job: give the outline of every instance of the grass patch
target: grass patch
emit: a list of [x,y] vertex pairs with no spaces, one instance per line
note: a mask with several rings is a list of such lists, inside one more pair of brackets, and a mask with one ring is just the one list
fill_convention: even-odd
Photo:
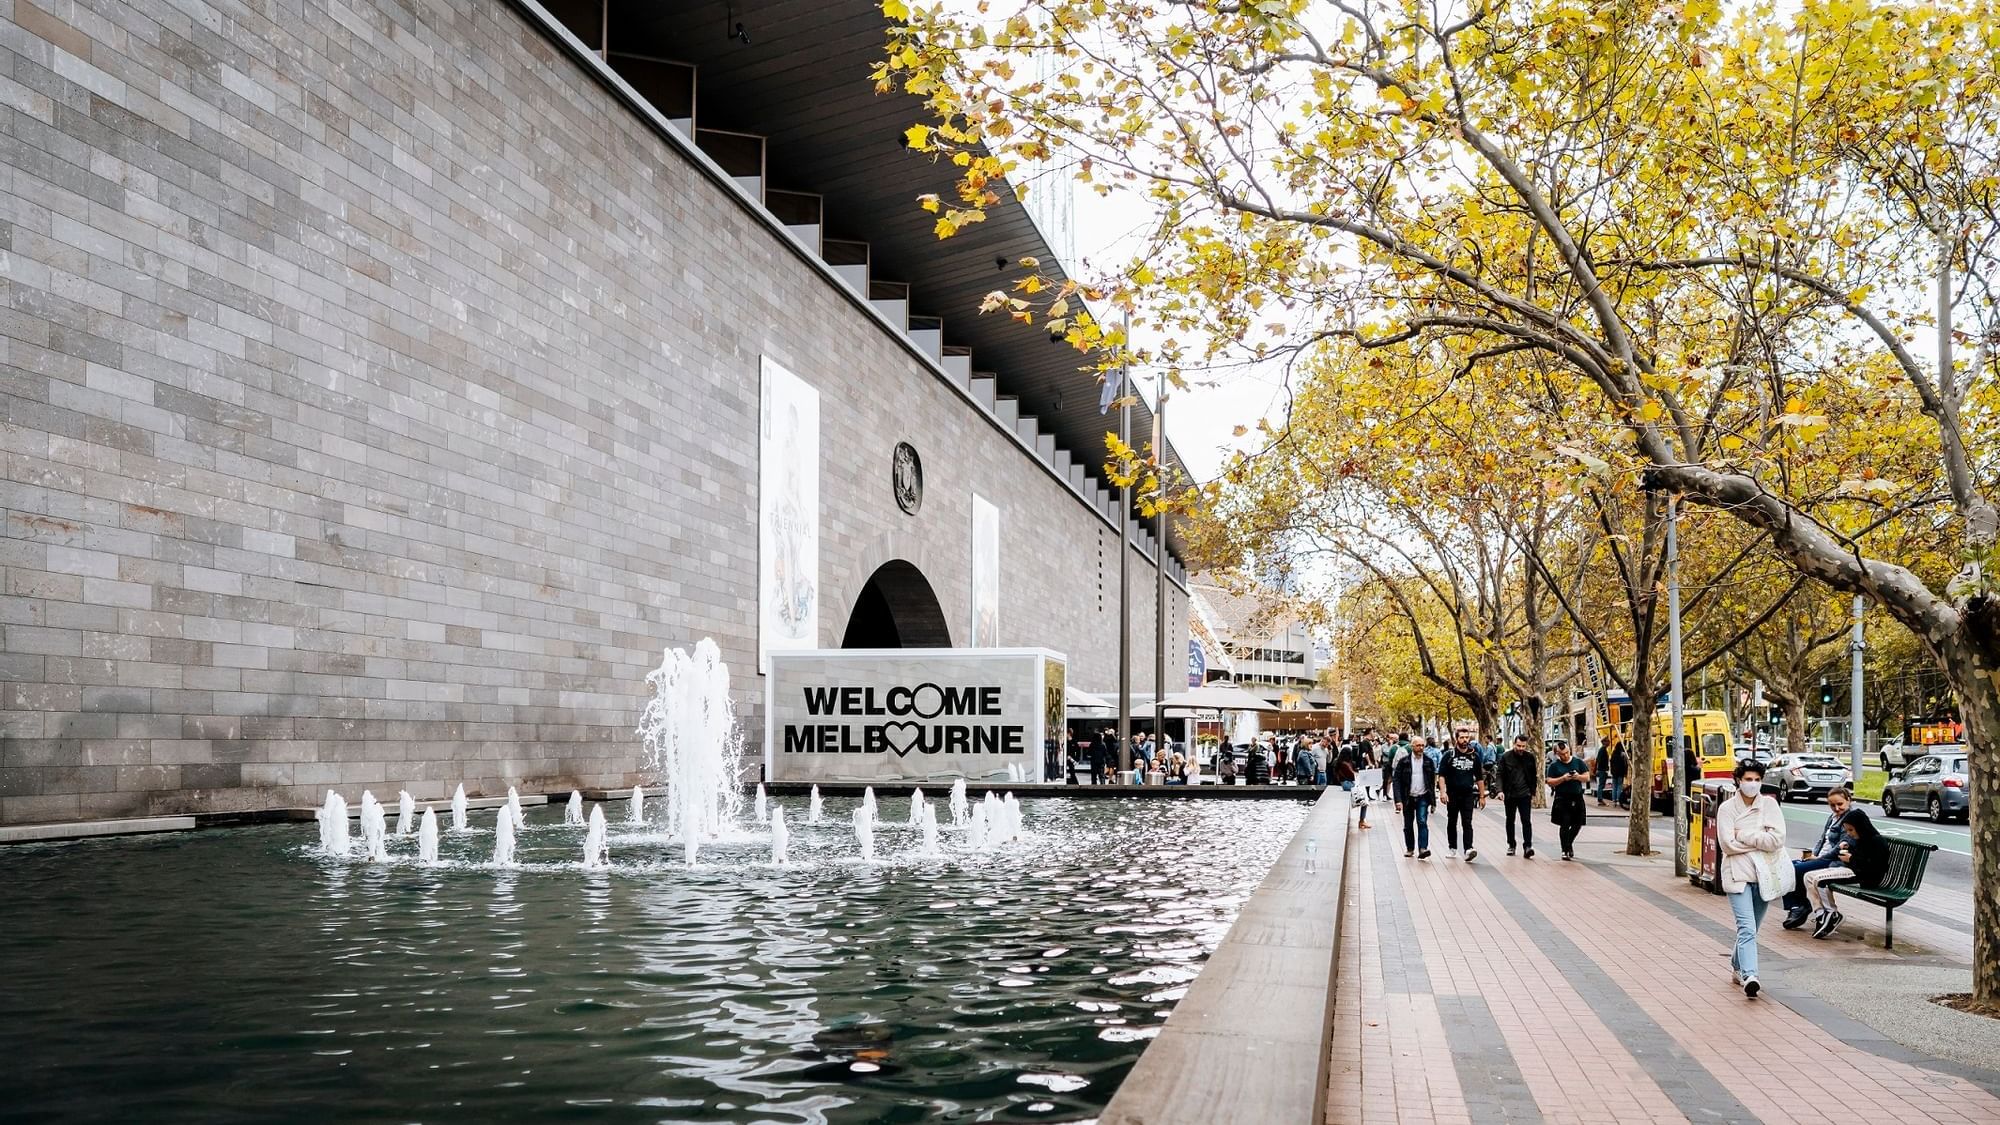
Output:
[[1865,802],[1879,802],[1887,776],[1885,771],[1877,769],[1865,769],[1852,788],[1855,799]]

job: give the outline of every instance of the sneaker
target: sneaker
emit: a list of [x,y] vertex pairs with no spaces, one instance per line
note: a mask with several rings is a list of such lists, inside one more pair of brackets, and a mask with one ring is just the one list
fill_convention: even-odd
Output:
[[1806,908],[1801,907],[1790,910],[1783,921],[1782,928],[1786,930],[1796,930],[1805,923],[1808,913]]
[[1406,850],[1405,854],[1406,858],[1410,858],[1415,856],[1415,852],[1410,850]]
[[1833,934],[1844,917],[1839,911],[1829,912],[1813,931],[1813,938],[1823,939]]
[[1760,983],[1754,974],[1743,976],[1741,985],[1746,998],[1755,999],[1759,993],[1761,988]]
[[1516,853],[1515,847],[1510,845],[1506,853],[1508,857],[1513,857]]
[[1530,859],[1534,858],[1535,854],[1535,850],[1531,847],[1527,847],[1524,852],[1525,858]]
[[1570,861],[1574,858],[1572,853],[1565,852],[1560,858],[1564,861]]
[[1430,858],[1432,853],[1429,849],[1424,849],[1419,852],[1418,857],[1420,859],[1426,859]]
[[1449,849],[1448,854],[1449,858],[1457,858],[1459,854],[1459,850],[1455,847]]
[[1472,862],[1475,858],[1477,854],[1476,849],[1468,847],[1465,853],[1465,860],[1468,862]]

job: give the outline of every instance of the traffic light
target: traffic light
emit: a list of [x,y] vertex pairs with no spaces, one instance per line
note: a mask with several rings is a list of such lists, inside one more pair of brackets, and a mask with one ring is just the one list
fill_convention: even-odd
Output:
[[1820,688],[1820,702],[1823,707],[1830,706],[1833,702],[1833,690],[1830,684],[1827,680],[1823,679]]

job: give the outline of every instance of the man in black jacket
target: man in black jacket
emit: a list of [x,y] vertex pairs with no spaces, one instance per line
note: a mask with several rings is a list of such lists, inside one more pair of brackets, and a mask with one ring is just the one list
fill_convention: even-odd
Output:
[[1509,857],[1516,854],[1516,820],[1518,816],[1521,842],[1527,858],[1533,858],[1531,815],[1533,797],[1541,779],[1541,763],[1530,747],[1528,735],[1517,735],[1510,749],[1502,755],[1498,767],[1499,784],[1503,795]]
[[1436,801],[1439,782],[1437,765],[1426,752],[1424,738],[1412,739],[1411,750],[1398,761],[1394,769],[1393,790],[1397,810],[1403,817],[1406,855],[1426,859],[1430,858],[1428,816]]
[[1447,838],[1451,856],[1459,856],[1461,828],[1464,839],[1464,858],[1470,863],[1475,857],[1473,813],[1476,807],[1483,807],[1486,794],[1483,767],[1477,746],[1472,740],[1470,731],[1460,730],[1454,737],[1453,743],[1445,747],[1439,767],[1447,816]]

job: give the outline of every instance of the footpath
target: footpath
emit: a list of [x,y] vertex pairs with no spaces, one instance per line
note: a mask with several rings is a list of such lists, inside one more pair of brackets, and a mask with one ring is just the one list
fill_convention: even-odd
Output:
[[1370,806],[1374,829],[1352,833],[1326,1118],[1330,1123],[1653,1122],[2000,1122],[2000,1023],[1944,1010],[1926,998],[1962,978],[1971,954],[1970,905],[1926,887],[1896,919],[1896,950],[1883,951],[1881,910],[1845,899],[1846,923],[1830,940],[1780,929],[1781,910],[1770,911],[1760,938],[1762,997],[1750,1001],[1731,985],[1728,960],[1733,928],[1727,901],[1673,877],[1668,838],[1654,840],[1662,855],[1623,856],[1624,820],[1595,814],[1578,841],[1576,862],[1563,862],[1545,810],[1536,810],[1537,858],[1509,857],[1495,801],[1477,817],[1478,862],[1448,858],[1441,813],[1434,817],[1430,861],[1404,858],[1400,819],[1388,803]]

